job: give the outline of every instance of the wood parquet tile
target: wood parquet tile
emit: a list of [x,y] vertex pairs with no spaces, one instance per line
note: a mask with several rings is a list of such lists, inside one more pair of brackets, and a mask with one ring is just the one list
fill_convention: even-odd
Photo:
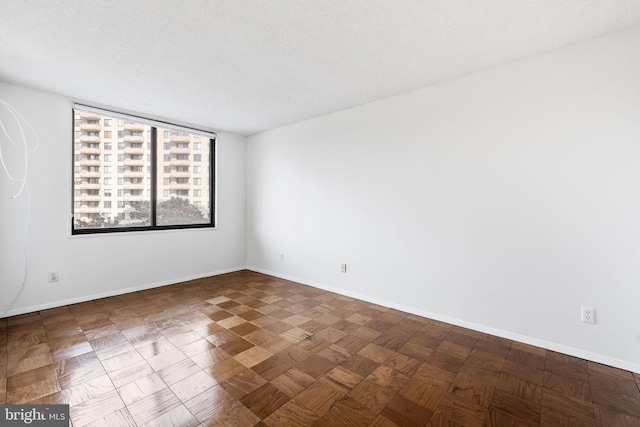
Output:
[[547,350],[413,315],[253,272],[244,271],[12,317],[0,320],[0,403],[70,403],[72,426],[192,427],[209,426],[373,426],[377,427],[412,426],[594,426],[611,427],[640,426],[640,375]]

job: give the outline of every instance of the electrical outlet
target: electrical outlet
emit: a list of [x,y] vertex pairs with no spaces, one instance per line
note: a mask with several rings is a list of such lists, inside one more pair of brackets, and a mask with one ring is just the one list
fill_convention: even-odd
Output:
[[594,308],[588,307],[582,307],[581,310],[581,321],[585,323],[589,323],[594,324],[596,323],[596,311]]
[[341,272],[343,273],[347,273],[347,264],[343,263],[342,265],[341,263]]
[[279,257],[280,261],[284,261],[284,255],[285,257],[284,253],[280,253]]
[[48,283],[54,283],[59,282],[59,272],[57,271],[51,271],[49,272],[48,273]]

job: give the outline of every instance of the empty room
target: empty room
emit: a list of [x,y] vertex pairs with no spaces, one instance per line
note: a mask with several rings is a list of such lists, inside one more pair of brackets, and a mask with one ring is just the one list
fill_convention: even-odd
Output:
[[0,11],[0,425],[85,426],[640,426],[640,242],[640,2],[627,0],[347,1],[137,1],[7,0]]

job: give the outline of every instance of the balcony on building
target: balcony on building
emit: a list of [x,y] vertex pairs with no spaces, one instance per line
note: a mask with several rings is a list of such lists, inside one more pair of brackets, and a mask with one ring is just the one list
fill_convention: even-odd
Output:
[[145,154],[145,151],[143,147],[139,147],[125,146],[124,151],[125,154],[134,155],[141,155]]
[[[84,158],[81,158],[78,162],[79,165],[84,166],[101,166],[102,164],[102,162],[100,160],[96,160]],[[98,149],[97,149],[98,151],[100,150]]]
[[124,129],[128,131],[143,131],[147,130],[147,125],[146,125],[142,123],[125,123],[124,125]]
[[125,190],[144,190],[145,188],[144,184],[133,184],[125,182],[122,187]]
[[188,159],[177,159],[173,158],[170,160],[170,164],[173,166],[189,166],[191,165],[191,161]]
[[140,171],[135,171],[125,170],[123,174],[125,178],[143,178],[144,176],[144,172]]
[[85,213],[100,213],[103,209],[99,206],[81,206],[81,207],[75,209],[76,212]]
[[85,135],[81,135],[78,139],[82,142],[94,142],[99,143],[101,140],[99,136],[93,136]]
[[87,201],[101,201],[102,197],[99,195],[82,194],[74,197],[76,198],[73,198],[77,201],[82,201],[80,202]]
[[84,182],[77,184],[74,186],[78,189],[85,189],[90,190],[95,189],[99,189],[101,188],[101,184],[99,183],[93,183]]
[[190,176],[190,172],[188,171],[183,172],[179,171],[172,171],[170,175],[171,177],[176,178],[189,178]]
[[83,123],[78,127],[83,131],[99,131],[102,129],[101,128],[100,124],[95,124]]
[[125,135],[122,139],[126,142],[138,142],[142,143],[145,142],[145,137],[143,136]]
[[89,121],[92,120],[100,120],[102,117],[99,115],[95,113],[89,112],[80,112],[79,115],[81,119]]
[[189,154],[191,151],[190,147],[178,147],[174,145],[172,145],[170,151],[171,154]]
[[[124,163],[125,166],[145,166],[145,164],[146,164],[144,159],[135,159],[125,158]],[[126,153],[126,148],[125,151]]]
[[171,190],[188,190],[192,188],[192,186],[190,184],[186,183],[187,184],[177,183],[171,183],[164,186],[167,188]]
[[101,176],[100,172],[83,170],[79,172],[78,171],[78,175],[83,178],[98,178]]
[[142,194],[139,195],[125,194],[123,197],[126,202],[141,201],[148,200],[148,197],[144,197],[146,196]]
[[189,135],[174,135],[172,134],[170,140],[171,138],[172,143],[180,143],[187,142],[187,143],[191,141],[191,136]]

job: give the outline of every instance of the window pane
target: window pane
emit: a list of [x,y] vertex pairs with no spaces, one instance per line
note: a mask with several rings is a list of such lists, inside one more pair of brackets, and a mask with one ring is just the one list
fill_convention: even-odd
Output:
[[[213,168],[209,161],[212,155],[212,138],[195,131],[165,127],[159,129],[153,122],[133,117],[126,119],[112,117],[115,113],[74,107],[73,144],[73,233],[83,234],[97,232],[127,231],[138,228],[180,228],[184,226],[209,227],[213,226],[211,187]],[[152,162],[158,164],[152,172]],[[157,214],[152,218],[152,209]]]
[[[143,191],[148,188],[144,179],[150,175],[146,171],[150,163],[147,159],[150,150],[146,148],[149,139],[146,135],[151,126],[130,121],[123,121],[100,115],[96,113],[74,110],[74,196],[74,229],[86,229],[146,226],[150,225],[150,201]],[[118,137],[115,141],[124,152],[116,157],[117,161],[109,154],[103,154],[105,150],[111,149],[111,143],[105,144],[101,135],[105,135],[103,127],[118,123]],[[107,195],[111,195],[114,187],[117,191],[118,198],[106,200]]]
[[200,153],[202,158],[209,158],[210,143],[207,137],[180,131],[158,128],[158,135],[171,137],[169,142],[165,141],[163,145],[166,151],[162,158],[169,161],[158,166],[157,171],[159,188],[156,209],[156,217],[157,225],[207,224],[211,220],[208,208],[210,192],[209,187],[210,179],[208,170],[204,171],[200,168],[199,177],[203,178],[199,187],[202,191],[196,196],[194,189],[194,174],[196,169],[193,152],[195,144],[199,144],[201,148]]

